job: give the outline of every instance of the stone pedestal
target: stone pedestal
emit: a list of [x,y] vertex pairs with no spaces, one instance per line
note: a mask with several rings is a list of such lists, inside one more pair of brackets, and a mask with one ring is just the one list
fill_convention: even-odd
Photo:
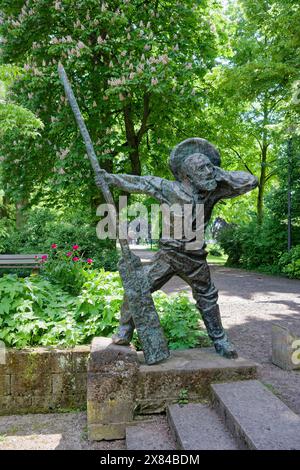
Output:
[[137,352],[131,348],[112,344],[109,338],[95,338],[92,343],[90,359],[88,367],[87,396],[88,434],[90,440],[109,440],[125,438],[125,427],[133,423],[134,417],[139,414],[159,413],[165,410],[168,404],[177,403],[184,392],[190,402],[197,402],[209,399],[210,395],[210,384],[214,383],[248,379],[253,379],[257,377],[257,365],[250,361],[240,358],[233,360],[226,359],[218,356],[212,348],[171,351],[171,358],[159,364],[150,366],[144,364],[143,354]]
[[90,358],[88,366],[87,395],[87,406],[88,436],[90,440],[103,440],[124,439],[126,426],[132,421],[134,412],[135,402],[135,392],[139,363],[136,351],[130,347],[119,346],[112,344],[111,339],[107,338],[94,338],[91,348]]
[[276,365],[285,370],[291,370],[300,369],[300,321],[298,325],[286,323],[272,323],[272,362]]

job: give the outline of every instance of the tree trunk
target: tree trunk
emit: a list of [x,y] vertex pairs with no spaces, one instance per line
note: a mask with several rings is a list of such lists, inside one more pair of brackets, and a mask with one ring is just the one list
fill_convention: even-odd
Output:
[[29,202],[25,199],[24,199],[17,201],[15,205],[16,213],[16,226],[17,230],[21,230],[24,226],[24,225],[26,218],[24,211],[28,203]]
[[260,174],[258,191],[257,208],[257,220],[259,225],[261,225],[263,221],[264,211],[264,195],[266,180],[266,174],[267,152],[267,148],[263,147],[262,149],[261,160],[261,170]]
[[266,181],[267,167],[268,149],[269,145],[268,140],[268,132],[266,127],[268,123],[269,112],[267,99],[265,99],[263,114],[263,129],[262,133],[261,156],[261,167],[259,181],[259,187],[257,203],[257,221],[260,226],[263,222],[264,212],[264,196]]
[[137,175],[141,175],[142,172],[140,159],[139,148],[141,142],[144,135],[148,129],[148,119],[151,111],[150,108],[150,94],[145,91],[143,98],[143,114],[141,118],[141,122],[139,130],[136,133],[134,126],[134,122],[132,114],[132,108],[131,103],[125,104],[123,111],[126,134],[127,144],[129,148],[129,156],[131,163],[131,168],[132,174]]
[[129,156],[131,163],[131,168],[132,174],[141,175],[141,167],[139,155],[139,144],[137,136],[135,132],[133,119],[132,116],[132,110],[130,102],[124,108],[124,118],[126,134],[126,137],[129,149]]
[[8,198],[5,196],[3,196],[3,200],[2,205],[0,208],[0,218],[8,218],[9,216],[9,212],[8,208],[9,202]]

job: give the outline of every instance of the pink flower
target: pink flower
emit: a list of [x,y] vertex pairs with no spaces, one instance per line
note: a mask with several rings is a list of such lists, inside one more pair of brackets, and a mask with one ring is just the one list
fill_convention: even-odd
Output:
[[42,255],[41,259],[43,260],[47,260],[48,259],[48,255]]
[[67,258],[68,257],[72,256],[72,252],[67,252],[69,253],[66,253]]
[[76,245],[73,245],[72,249],[73,247],[73,250],[78,250],[79,246],[80,245],[74,244]]
[[94,261],[90,258],[88,258],[87,261],[88,264],[92,264],[93,262]]
[[77,257],[73,257],[73,261],[75,262],[79,261],[79,258]]
[[51,247],[52,249],[56,249],[57,248],[57,244],[52,244]]

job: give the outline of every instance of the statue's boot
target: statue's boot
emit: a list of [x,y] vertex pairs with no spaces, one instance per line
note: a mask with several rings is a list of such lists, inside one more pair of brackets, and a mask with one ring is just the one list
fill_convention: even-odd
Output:
[[218,354],[227,358],[233,359],[239,357],[236,350],[229,340],[224,330],[222,325],[220,313],[218,305],[216,305],[206,310],[202,310],[202,317],[206,327],[208,333],[214,344],[215,349]]
[[114,344],[123,345],[129,345],[132,339],[134,330],[134,324],[132,318],[130,321],[124,324],[120,324],[116,332],[112,337],[112,340]]

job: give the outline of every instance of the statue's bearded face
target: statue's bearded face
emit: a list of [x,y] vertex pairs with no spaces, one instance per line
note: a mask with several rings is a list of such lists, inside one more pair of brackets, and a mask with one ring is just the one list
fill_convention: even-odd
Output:
[[186,158],[182,166],[181,172],[183,176],[188,178],[192,185],[201,191],[212,191],[216,189],[217,183],[215,177],[215,168],[208,157],[203,154],[197,153],[199,154],[194,154]]

